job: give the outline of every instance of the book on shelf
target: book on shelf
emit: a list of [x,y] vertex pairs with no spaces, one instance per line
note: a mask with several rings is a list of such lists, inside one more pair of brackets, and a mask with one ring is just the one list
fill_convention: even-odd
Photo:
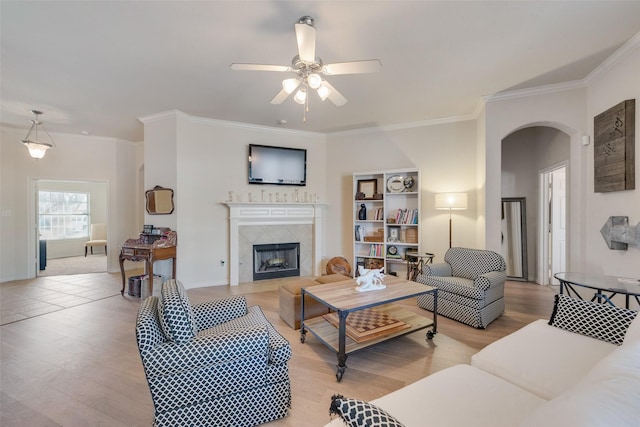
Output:
[[369,256],[374,257],[382,257],[382,255],[383,245],[379,244],[372,244],[371,243],[370,248]]
[[418,209],[398,209],[395,216],[395,222],[398,224],[418,224]]
[[383,209],[384,208],[380,207],[378,209],[377,207],[374,218],[376,220],[380,220],[384,219],[384,216]]

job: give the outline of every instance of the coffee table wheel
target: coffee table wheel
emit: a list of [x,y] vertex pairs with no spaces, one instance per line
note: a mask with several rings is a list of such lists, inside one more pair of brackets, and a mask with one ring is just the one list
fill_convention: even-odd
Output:
[[346,366],[342,367],[338,366],[338,371],[337,369],[336,377],[338,382],[341,382],[343,376],[346,368]]
[[436,333],[433,331],[428,331],[426,334],[427,339],[432,340]]
[[303,329],[301,332],[300,338],[300,342],[303,343],[305,343],[306,335],[306,331]]

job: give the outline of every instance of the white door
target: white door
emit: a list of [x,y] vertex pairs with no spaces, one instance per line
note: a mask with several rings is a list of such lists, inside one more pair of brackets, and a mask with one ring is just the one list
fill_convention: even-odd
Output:
[[538,258],[539,260],[538,283],[544,285],[558,285],[559,283],[552,275],[566,270],[566,220],[567,216],[566,205],[566,165],[562,164],[540,172],[540,185],[539,240]]
[[566,271],[566,168],[562,167],[551,172],[551,189],[550,214],[551,218],[550,225],[551,257],[550,255],[551,284],[555,285],[559,285],[559,281],[552,276],[556,273]]

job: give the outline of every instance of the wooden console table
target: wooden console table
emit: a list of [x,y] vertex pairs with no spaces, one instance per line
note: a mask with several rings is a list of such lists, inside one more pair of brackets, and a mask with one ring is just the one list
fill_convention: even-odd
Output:
[[176,279],[176,246],[175,241],[167,240],[157,241],[152,244],[144,243],[139,239],[128,239],[122,246],[119,257],[119,261],[122,279],[122,284],[121,295],[124,295],[125,285],[126,280],[125,276],[124,263],[125,260],[136,262],[144,261],[146,274],[149,276],[148,285],[148,295],[153,295],[153,266],[155,261],[172,259],[172,278]]

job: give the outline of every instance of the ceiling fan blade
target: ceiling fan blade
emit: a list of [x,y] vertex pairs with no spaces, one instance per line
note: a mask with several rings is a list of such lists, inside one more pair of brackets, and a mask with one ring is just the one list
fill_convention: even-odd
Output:
[[280,104],[288,97],[290,93],[289,93],[284,89],[282,89],[270,102],[271,104],[276,105]]
[[295,28],[298,50],[300,59],[304,62],[313,63],[315,60],[316,32],[314,27],[306,23],[296,23]]
[[337,106],[341,106],[347,103],[347,99],[334,88],[329,82],[325,81],[323,81],[322,85],[323,85],[329,89],[330,91],[327,97],[330,100]]
[[276,65],[260,64],[236,63],[232,63],[229,67],[233,70],[248,71],[269,71],[284,72],[291,71],[291,67],[287,66]]
[[355,74],[364,73],[372,73],[380,71],[382,64],[377,58],[373,60],[368,60],[345,62],[329,64],[323,66],[322,72],[327,75]]

